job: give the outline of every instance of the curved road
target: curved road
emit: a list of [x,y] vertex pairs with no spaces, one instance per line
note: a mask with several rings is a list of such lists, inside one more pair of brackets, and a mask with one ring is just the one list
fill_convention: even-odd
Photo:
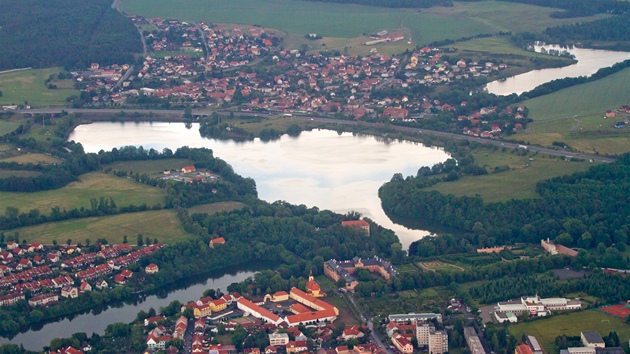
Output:
[[[401,131],[423,135],[427,135],[453,139],[463,140],[512,149],[517,149],[521,148],[531,151],[554,156],[564,156],[567,158],[577,158],[591,160],[601,162],[614,162],[616,158],[597,155],[588,155],[561,150],[558,150],[531,145],[518,144],[499,140],[481,138],[446,132],[409,127],[390,125],[389,129],[393,131]],[[151,114],[155,116],[166,117],[177,119],[181,119],[183,114],[183,110],[158,110],[134,109],[77,109],[67,108],[63,110],[69,113],[76,113],[102,115],[113,115],[124,111],[128,115],[137,113],[144,115]],[[323,123],[380,128],[383,128],[383,123],[372,123],[350,120],[343,120],[320,116],[300,114],[293,114],[290,118],[306,121],[311,121],[319,123]],[[15,112],[19,114],[60,114],[63,109],[55,108],[50,109],[36,109],[17,111]],[[237,116],[244,116],[275,117],[283,115],[278,113],[244,112],[232,112]],[[193,115],[209,115],[216,111],[209,109],[193,109]],[[231,111],[218,111],[219,114],[226,115]]]

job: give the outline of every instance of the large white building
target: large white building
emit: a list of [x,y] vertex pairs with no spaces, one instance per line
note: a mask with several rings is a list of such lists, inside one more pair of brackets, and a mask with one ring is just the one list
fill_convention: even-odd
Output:
[[565,310],[577,310],[581,309],[581,305],[580,301],[576,299],[574,300],[562,298],[540,298],[538,295],[534,296],[521,297],[519,301],[501,302],[497,303],[496,312],[506,313],[509,312],[515,313],[528,312],[533,315],[542,316],[546,316],[550,311]]

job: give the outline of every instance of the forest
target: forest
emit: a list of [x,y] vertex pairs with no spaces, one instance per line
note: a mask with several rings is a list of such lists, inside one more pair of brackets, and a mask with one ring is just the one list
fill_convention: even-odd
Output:
[[[404,178],[397,174],[378,191],[386,214],[417,220],[430,220],[440,225],[463,231],[464,236],[453,237],[456,244],[463,240],[477,247],[511,244],[521,242],[538,244],[542,238],[550,238],[559,244],[586,249],[596,248],[601,257],[597,260],[600,266],[625,267],[626,263],[623,256],[628,242],[630,201],[630,154],[624,154],[616,162],[591,167],[588,171],[555,178],[538,183],[536,189],[540,198],[492,203],[486,203],[479,197],[444,195],[438,192],[423,190],[432,178],[421,174]],[[435,250],[435,241],[423,239],[410,248],[410,254],[424,253],[424,246]]]
[[630,23],[630,15],[626,14],[621,16],[616,16],[583,23],[571,24],[548,28],[543,33],[548,36],[561,43],[565,43],[569,41],[584,41],[588,40],[607,41],[630,41],[630,26],[627,25]]
[[72,0],[23,0],[19,1],[7,0],[0,0],[0,70],[28,67],[41,68],[61,65],[67,69],[84,69],[94,62],[103,65],[133,63],[133,53],[138,53],[142,51],[140,36],[131,21],[113,9],[111,0],[94,0],[90,1]]

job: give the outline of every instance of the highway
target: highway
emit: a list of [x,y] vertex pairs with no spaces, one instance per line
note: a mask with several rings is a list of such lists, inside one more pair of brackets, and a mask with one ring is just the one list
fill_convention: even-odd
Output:
[[[433,136],[451,139],[466,140],[480,144],[493,145],[501,148],[504,147],[510,149],[526,149],[529,151],[555,156],[564,156],[567,158],[577,158],[601,162],[614,162],[616,158],[597,155],[588,155],[557,149],[559,150],[530,145],[519,144],[493,139],[488,139],[453,133],[409,127],[390,125],[389,128],[392,131],[401,131],[421,135]],[[137,113],[145,116],[148,114],[158,117],[167,117],[181,120],[183,114],[183,110],[157,110],[135,109],[78,109],[66,108],[65,111],[69,113],[80,113],[86,115],[113,115],[124,111],[128,116]],[[291,118],[318,123],[346,125],[351,126],[371,127],[379,129],[383,129],[383,123],[373,123],[351,120],[343,120],[320,116],[301,114],[292,114]],[[51,109],[36,109],[16,111],[19,114],[57,114],[61,113],[62,109],[56,108]],[[278,117],[281,113],[240,112],[234,111],[234,116],[241,116]],[[208,109],[193,109],[193,115],[199,116],[212,114],[216,110]],[[222,115],[227,115],[231,113],[230,111],[219,111],[218,113]]]

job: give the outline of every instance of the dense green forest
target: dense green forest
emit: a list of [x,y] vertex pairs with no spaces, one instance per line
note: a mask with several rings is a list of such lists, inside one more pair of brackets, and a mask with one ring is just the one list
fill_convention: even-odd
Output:
[[[624,154],[614,163],[591,167],[588,171],[555,178],[538,183],[537,192],[541,198],[493,203],[486,203],[479,197],[444,195],[436,191],[427,191],[422,189],[432,184],[435,177],[421,175],[404,178],[397,174],[378,191],[384,208],[389,215],[418,220],[429,220],[464,232],[466,236],[458,237],[476,246],[489,246],[521,242],[538,243],[544,238],[550,238],[559,244],[587,249],[596,247],[601,254],[611,256],[601,264],[614,267],[626,264],[620,254],[626,250],[630,228],[630,198],[630,154]],[[431,239],[411,245],[410,254],[422,253],[425,244],[435,249]],[[461,172],[454,170],[451,180],[456,179]]]
[[543,33],[562,43],[574,40],[578,40],[583,41],[587,40],[610,41],[630,41],[630,26],[627,25],[630,23],[630,15],[625,15],[621,16],[616,16],[588,22],[574,24],[570,24],[548,28]]
[[89,1],[73,0],[0,0],[0,70],[27,67],[38,67],[63,66],[67,68],[84,68],[95,62],[105,65],[116,63],[133,63],[132,53],[142,52],[142,46],[139,35],[130,20],[111,8],[112,0],[93,0]]

